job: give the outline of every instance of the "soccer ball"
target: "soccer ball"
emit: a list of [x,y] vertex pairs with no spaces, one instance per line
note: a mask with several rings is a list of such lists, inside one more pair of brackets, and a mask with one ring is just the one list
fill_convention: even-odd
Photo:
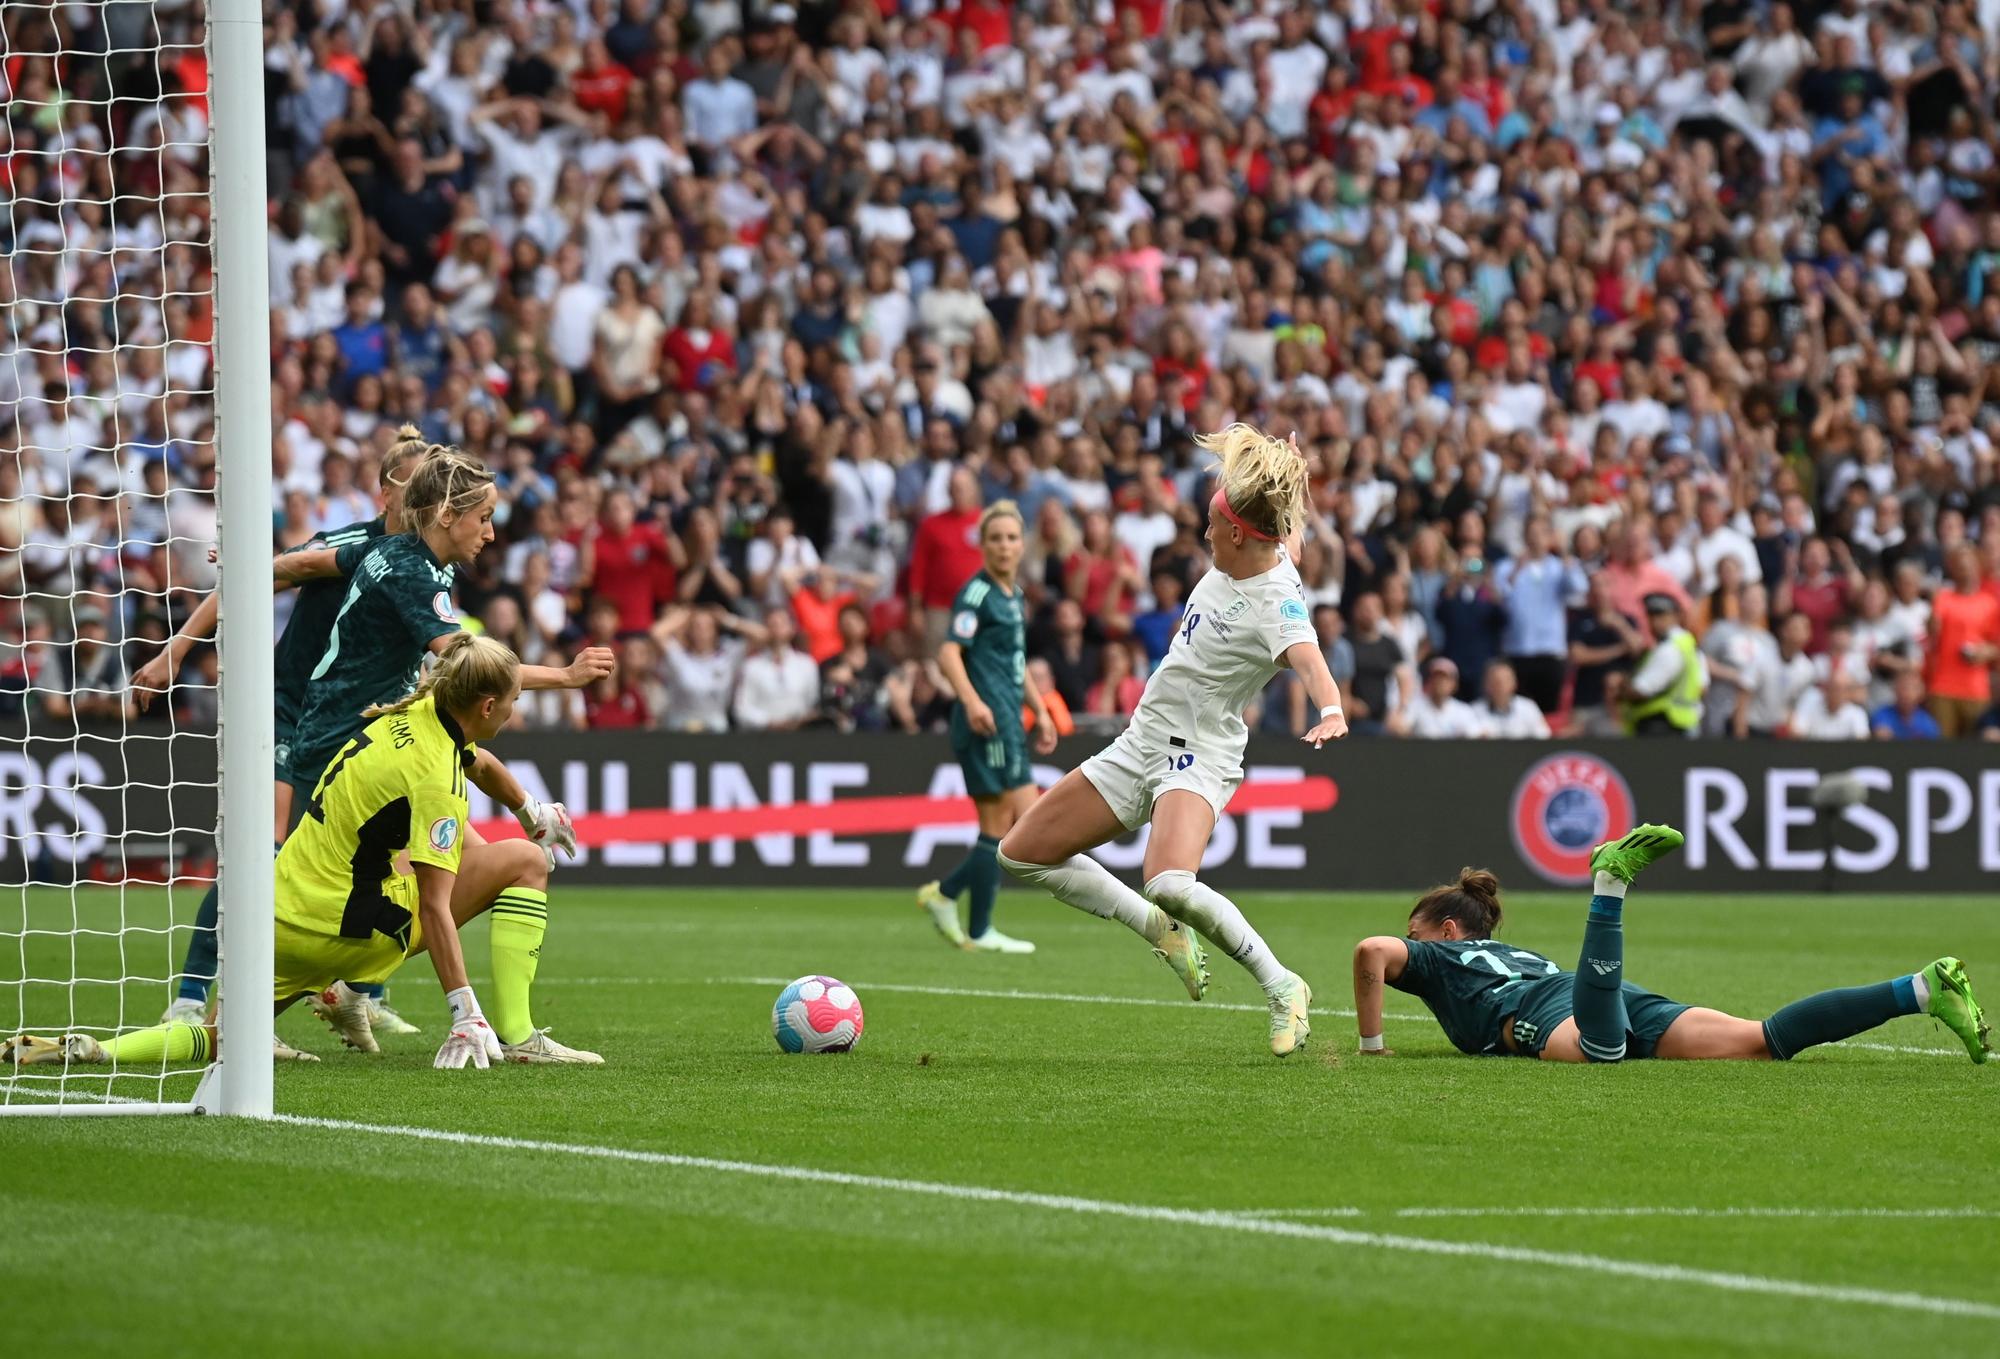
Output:
[[856,1046],[862,1034],[864,1023],[862,1007],[853,989],[834,978],[810,974],[786,985],[774,1005],[772,1017],[774,1037],[783,1051],[790,1053],[845,1052]]

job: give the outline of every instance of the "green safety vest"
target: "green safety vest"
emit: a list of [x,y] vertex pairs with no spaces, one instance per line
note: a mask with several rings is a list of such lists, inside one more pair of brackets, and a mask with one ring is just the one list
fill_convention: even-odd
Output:
[[1693,731],[1700,722],[1704,687],[1701,663],[1695,639],[1686,629],[1678,629],[1659,645],[1673,647],[1681,653],[1683,660],[1682,670],[1676,681],[1660,694],[1631,706],[1626,713],[1626,729],[1632,731],[1647,718],[1664,714],[1671,725],[1682,731]]

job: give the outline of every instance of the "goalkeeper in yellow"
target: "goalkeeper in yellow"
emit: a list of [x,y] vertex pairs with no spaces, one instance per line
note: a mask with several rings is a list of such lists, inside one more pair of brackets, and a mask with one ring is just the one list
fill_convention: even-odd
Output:
[[[460,632],[446,642],[430,675],[401,702],[368,710],[368,725],[331,760],[313,788],[300,827],[286,840],[277,860],[273,999],[278,1012],[341,981],[383,982],[411,956],[428,951],[452,1015],[451,1032],[435,1057],[438,1068],[486,1067],[494,1060],[548,1063],[556,1050],[567,1063],[597,1065],[602,1057],[553,1044],[531,1021],[529,1003],[547,913],[548,854],[531,840],[467,843],[466,775],[484,742],[504,728],[520,691],[520,663],[497,641]],[[24,1033],[0,1045],[0,1064],[111,1062],[135,1066],[206,1061],[216,1041],[214,1026],[175,1021],[101,1041],[80,1032],[49,1038]],[[458,934],[464,924],[490,908],[493,985],[489,1019],[469,985]],[[396,871],[399,854],[407,854],[411,872]]]

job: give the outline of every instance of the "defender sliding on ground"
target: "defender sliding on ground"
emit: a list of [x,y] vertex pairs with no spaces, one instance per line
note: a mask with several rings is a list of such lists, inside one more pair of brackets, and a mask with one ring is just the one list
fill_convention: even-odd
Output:
[[1498,879],[1488,871],[1464,869],[1457,883],[1425,894],[1410,915],[1408,936],[1364,938],[1354,951],[1354,986],[1361,1052],[1391,1056],[1381,1037],[1384,985],[1417,996],[1430,1009],[1456,1047],[1469,1054],[1514,1055],[1569,1062],[1616,1062],[1633,1058],[1787,1060],[1811,1046],[1842,1041],[1904,1015],[1927,1013],[1945,1024],[1964,1044],[1974,1062],[1984,1063],[1991,1051],[1990,1032],[1958,958],[1944,957],[1917,972],[1871,985],[1826,991],[1792,1003],[1761,1022],[1674,1002],[1624,981],[1621,915],[1627,889],[1639,872],[1683,843],[1681,832],[1663,825],[1642,825],[1618,841],[1599,846],[1591,858],[1594,885],[1578,969],[1566,974],[1547,958],[1494,940],[1501,920]]

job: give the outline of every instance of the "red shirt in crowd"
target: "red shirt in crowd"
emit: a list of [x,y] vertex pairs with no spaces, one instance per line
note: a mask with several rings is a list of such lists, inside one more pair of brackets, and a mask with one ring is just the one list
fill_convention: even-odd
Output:
[[998,0],[967,0],[948,15],[948,22],[955,35],[959,31],[969,29],[978,34],[981,52],[1010,44],[1012,23],[1011,6]]
[[1806,616],[1811,624],[1811,634],[1805,650],[1816,656],[1825,651],[1831,624],[1847,615],[1850,595],[1846,580],[1839,576],[1829,575],[1817,584],[1800,580],[1793,585],[1792,600],[1794,610]]
[[638,520],[627,533],[619,534],[608,524],[601,525],[594,541],[595,567],[590,586],[595,595],[614,604],[619,611],[619,632],[643,631],[652,627],[659,605],[672,598],[676,575],[666,537],[656,524]]
[[1982,701],[1989,697],[1989,667],[1966,660],[1962,652],[1965,645],[1981,643],[2000,645],[2000,598],[1982,589],[1965,594],[1949,587],[1939,590],[1933,601],[1932,634],[1927,680],[1931,693],[1946,699]]
[[840,592],[829,598],[814,589],[803,586],[793,593],[790,604],[799,628],[799,640],[815,662],[822,664],[844,648],[839,627],[839,616],[843,609],[859,600],[854,592]]
[[575,104],[586,112],[601,113],[614,125],[622,121],[627,111],[629,91],[636,78],[632,73],[615,61],[598,68],[579,68],[570,75],[570,86]]
[[983,554],[978,538],[981,509],[947,510],[926,517],[919,525],[909,564],[909,591],[924,608],[949,609],[962,586],[983,566]]
[[586,719],[592,730],[617,729],[638,729],[646,727],[650,721],[648,706],[637,688],[629,684],[621,684],[610,698],[599,696],[603,686],[599,683],[586,691],[584,703]]
[[664,357],[678,369],[676,387],[683,393],[712,388],[721,378],[734,374],[735,348],[729,337],[721,331],[713,329],[692,330],[676,327],[668,333],[663,343]]

